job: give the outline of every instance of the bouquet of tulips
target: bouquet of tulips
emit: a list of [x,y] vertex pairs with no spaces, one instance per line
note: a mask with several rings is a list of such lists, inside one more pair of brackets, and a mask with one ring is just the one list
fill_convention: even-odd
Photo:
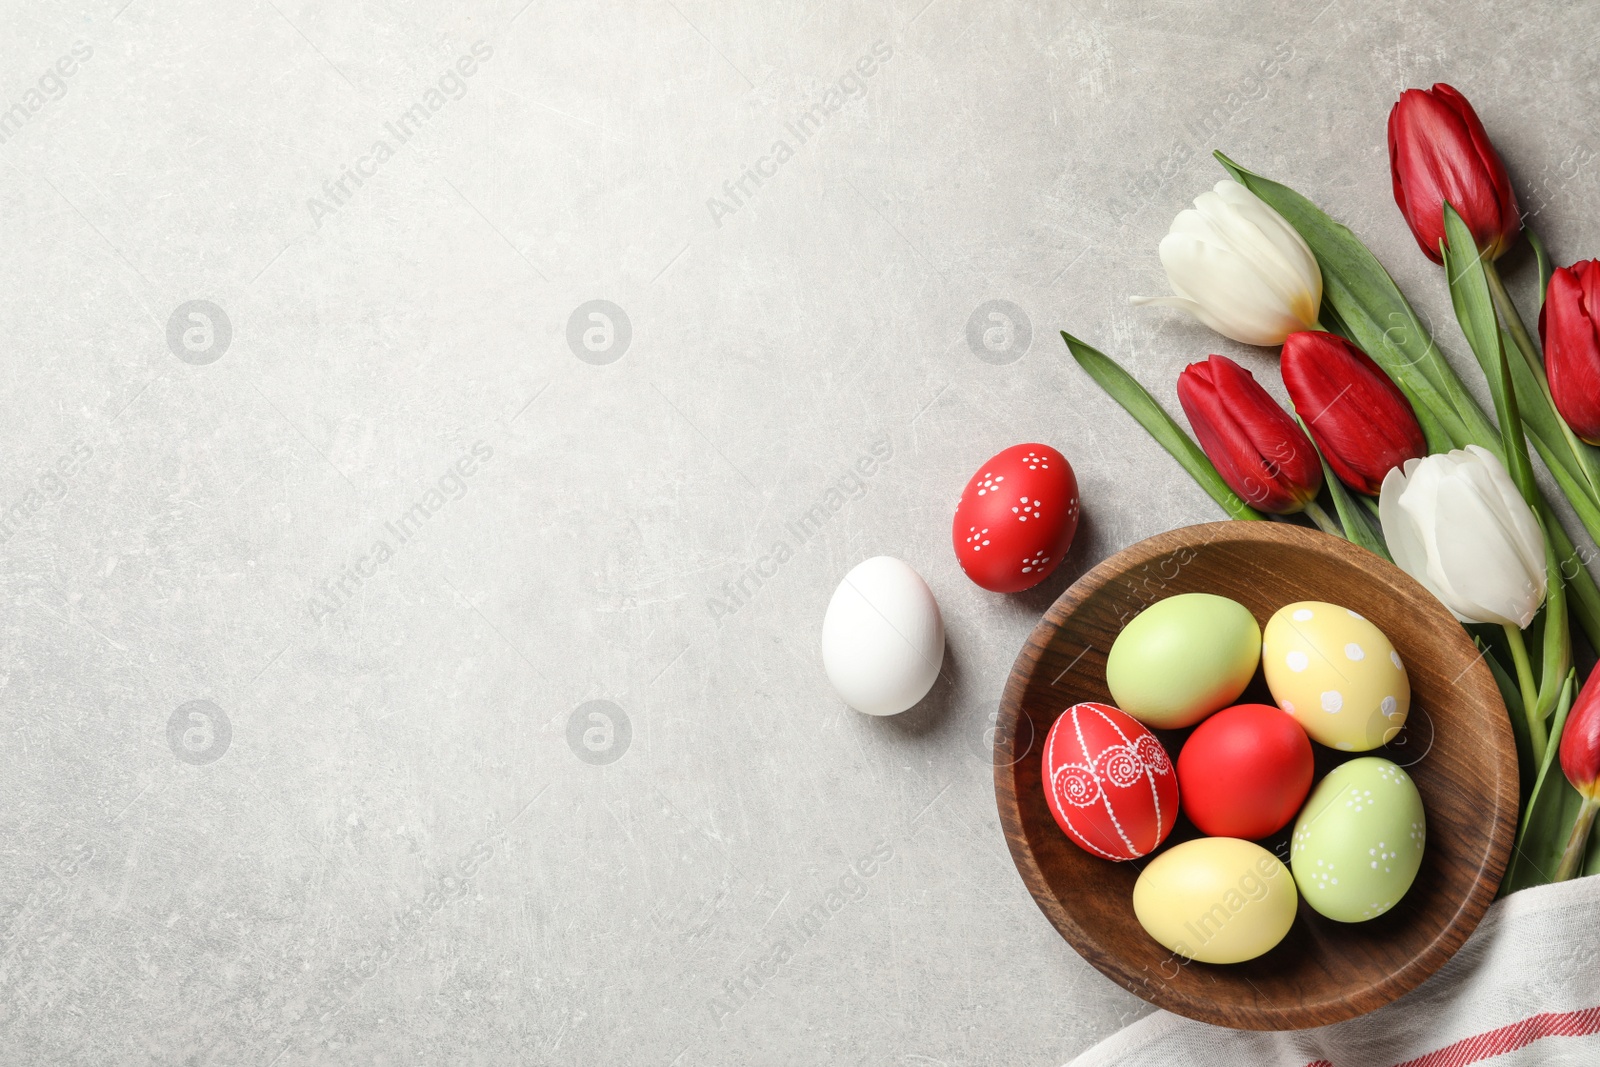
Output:
[[[1600,870],[1600,835],[1587,842],[1600,800],[1600,676],[1579,689],[1573,664],[1572,625],[1600,651],[1600,589],[1587,568],[1600,533],[1600,260],[1557,268],[1521,214],[1505,167],[1468,100],[1448,85],[1404,92],[1389,114],[1388,138],[1395,202],[1424,254],[1441,265],[1462,335],[1486,377],[1494,418],[1482,410],[1382,265],[1355,235],[1296,192],[1215,154],[1229,175],[1178,215],[1158,251],[1175,295],[1132,302],[1180,308],[1225,337],[1250,345],[1281,346],[1280,369],[1294,412],[1284,411],[1249,371],[1219,354],[1185,368],[1176,386],[1193,438],[1115,361],[1067,333],[1062,336],[1078,363],[1149,431],[1235,520],[1299,515],[1394,562],[1441,600],[1476,638],[1497,678],[1511,714],[1522,774],[1523,816],[1503,892]],[[1537,342],[1495,264],[1525,235],[1538,268]],[[1530,444],[1583,530],[1564,527],[1536,482]]]

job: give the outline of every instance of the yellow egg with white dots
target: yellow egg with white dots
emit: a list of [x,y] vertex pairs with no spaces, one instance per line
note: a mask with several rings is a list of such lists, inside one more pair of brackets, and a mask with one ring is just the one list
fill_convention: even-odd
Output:
[[1387,638],[1375,625],[1351,610],[1326,602],[1306,601],[1285,605],[1272,616],[1263,630],[1262,664],[1266,682],[1277,705],[1296,719],[1314,741],[1342,751],[1368,751],[1391,741],[1405,723],[1410,704],[1410,686],[1402,661]]

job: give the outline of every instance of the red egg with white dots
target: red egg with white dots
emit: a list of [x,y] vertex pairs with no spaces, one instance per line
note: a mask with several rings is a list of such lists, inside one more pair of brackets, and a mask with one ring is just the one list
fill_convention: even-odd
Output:
[[1048,807],[1061,830],[1088,853],[1107,860],[1134,860],[1151,852],[1170,835],[1179,813],[1179,783],[1169,756],[1152,731],[1111,705],[1089,702],[1069,707],[1056,721],[1046,738],[1042,760],[1042,778]]
[[956,510],[952,530],[953,543],[957,559],[968,577],[985,590],[1007,593],[1027,589],[1046,579],[1066,555],[1077,529],[1080,506],[1076,476],[1063,456],[1050,446],[1028,442],[1007,449],[988,460],[968,482]]

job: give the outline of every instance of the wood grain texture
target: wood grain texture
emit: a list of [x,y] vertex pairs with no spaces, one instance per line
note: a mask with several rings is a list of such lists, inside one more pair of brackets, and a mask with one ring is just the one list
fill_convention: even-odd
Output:
[[[1393,565],[1336,538],[1294,525],[1264,522],[1220,522],[1175,530],[1138,543],[1098,565],[1065,591],[1030,635],[1006,683],[997,723],[994,770],[1000,820],[1018,870],[1040,908],[1070,945],[1105,975],[1158,1007],[1204,1022],[1240,1029],[1296,1029],[1338,1022],[1375,1009],[1417,986],[1461,947],[1491,902],[1506,867],[1517,821],[1518,793],[1514,739],[1494,679],[1461,626],[1431,594]],[[1388,914],[1362,924],[1341,924],[1316,915],[1302,902],[1294,927],[1279,946],[1256,960],[1229,966],[1199,964],[1174,957],[1141,929],[1131,908],[1132,889],[1145,860],[1117,864],[1090,856],[1059,831],[1048,809],[1041,779],[1042,742],[1057,716],[1074,702],[1112,700],[1104,682],[1106,654],[1125,622],[1158,599],[1186,592],[1209,592],[1237,599],[1264,625],[1275,609],[1293,601],[1321,599],[1366,615],[1389,638],[1407,666],[1413,693],[1408,726],[1390,746],[1374,751],[1406,767],[1420,791],[1427,815],[1427,848],[1412,890]],[[1350,756],[1317,746],[1317,779]],[[1187,732],[1156,731],[1174,760]],[[1201,835],[1184,818],[1163,847]],[[1258,673],[1243,699],[1270,700]],[[1287,858],[1287,830],[1264,844]]]

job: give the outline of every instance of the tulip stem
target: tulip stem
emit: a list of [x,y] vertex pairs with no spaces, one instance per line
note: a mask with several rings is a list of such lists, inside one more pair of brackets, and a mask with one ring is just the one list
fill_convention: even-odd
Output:
[[1524,708],[1524,715],[1528,723],[1530,740],[1536,767],[1543,762],[1547,745],[1547,733],[1544,721],[1538,712],[1537,688],[1522,631],[1513,624],[1505,624],[1504,628],[1515,665]]
[[1553,880],[1557,882],[1567,880],[1575,876],[1585,857],[1587,840],[1598,809],[1600,809],[1600,801],[1586,797],[1578,814]]
[[1547,399],[1551,398],[1542,363],[1542,358],[1508,292],[1498,270],[1491,261],[1485,260],[1483,264],[1492,298],[1510,335],[1534,374],[1536,381],[1540,383]]
[[1342,525],[1327,513],[1325,509],[1315,500],[1308,500],[1304,508],[1305,512],[1322,532],[1344,539],[1349,539]]

